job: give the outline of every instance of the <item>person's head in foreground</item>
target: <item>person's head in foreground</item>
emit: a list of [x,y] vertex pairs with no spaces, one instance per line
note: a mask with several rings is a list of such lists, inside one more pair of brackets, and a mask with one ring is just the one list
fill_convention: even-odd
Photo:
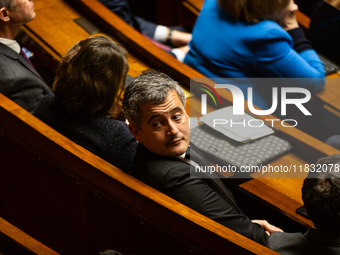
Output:
[[185,153],[188,147],[190,140],[189,118],[186,112],[185,107],[186,99],[183,91],[179,84],[168,76],[163,73],[152,70],[144,72],[140,75],[131,83],[126,88],[123,101],[123,107],[124,113],[129,122],[129,129],[136,139],[139,142],[152,152],[158,155],[164,156],[177,157]]
[[111,250],[110,249],[106,250],[100,251],[99,255],[123,255],[123,254],[115,250]]
[[321,171],[319,172],[311,172],[304,181],[302,189],[302,198],[307,211],[307,213],[317,229],[329,232],[335,232],[339,233],[340,227],[340,154],[335,154],[318,160],[315,167]]
[[124,48],[107,37],[101,36],[95,36],[80,41],[70,48],[66,55],[63,58],[58,70],[53,86],[53,90],[56,100],[69,115],[80,114],[89,118],[112,115],[112,111],[116,108],[119,96],[123,89],[128,69],[128,64],[125,56],[126,52]]

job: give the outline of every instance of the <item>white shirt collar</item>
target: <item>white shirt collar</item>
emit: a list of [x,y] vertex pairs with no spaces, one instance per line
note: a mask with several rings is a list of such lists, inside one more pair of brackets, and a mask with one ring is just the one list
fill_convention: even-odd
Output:
[[19,54],[20,54],[20,50],[21,50],[19,43],[15,40],[14,40],[3,38],[0,37],[0,43],[2,43],[10,48]]
[[179,158],[183,158],[181,159],[185,158],[186,152],[181,155],[177,157]]

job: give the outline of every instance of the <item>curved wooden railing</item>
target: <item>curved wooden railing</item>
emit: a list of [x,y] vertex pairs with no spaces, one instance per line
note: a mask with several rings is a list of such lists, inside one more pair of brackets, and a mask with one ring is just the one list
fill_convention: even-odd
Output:
[[0,254],[13,254],[30,255],[34,254],[39,255],[60,255],[46,246],[36,240],[22,231],[0,217]]
[[4,96],[0,94],[0,160],[1,164],[0,177],[0,216],[44,244],[61,254],[96,254],[102,249],[115,249],[125,253],[136,254],[207,254],[221,255],[227,252],[233,254],[277,254],[267,248],[207,218],[139,181],[74,143],[45,124]]

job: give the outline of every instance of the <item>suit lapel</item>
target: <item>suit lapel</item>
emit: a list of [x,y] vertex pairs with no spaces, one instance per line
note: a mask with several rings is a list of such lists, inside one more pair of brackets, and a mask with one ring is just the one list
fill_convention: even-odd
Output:
[[[205,182],[218,193],[222,197],[231,204],[241,213],[243,212],[239,209],[233,196],[229,189],[225,186],[218,176],[214,173],[205,173],[203,172],[199,174],[199,178],[204,178]],[[190,163],[193,167],[200,166],[208,166],[209,162],[203,157],[195,151],[195,147],[191,144],[186,153],[190,155]]]
[[[212,175],[202,172],[197,175],[193,172],[189,173],[193,175],[192,179],[196,177],[202,179],[214,190],[224,199],[230,204],[233,205],[236,210],[243,214],[236,204],[235,200],[232,194],[226,186],[222,182],[217,175],[212,176]],[[189,154],[190,160],[186,159],[188,158],[182,160],[178,158],[170,158],[173,160],[184,162],[192,166],[189,171],[194,171],[196,166],[205,166],[210,165],[206,158],[198,153],[200,151],[193,145],[191,143],[187,150],[186,154],[186,158]],[[139,144],[137,150],[141,154],[143,158],[147,158],[149,159],[153,157],[158,158],[164,158],[152,153],[148,150],[141,144]],[[133,175],[138,177],[138,173],[135,172]],[[165,157],[165,159],[169,159],[169,157]]]
[[34,74],[39,78],[42,79],[41,77],[34,68],[34,67],[27,62],[21,55],[17,53],[13,50],[5,45],[1,43],[0,44],[0,54],[2,54],[14,60],[16,60],[20,62],[20,63]]
[[18,59],[21,64],[23,65],[38,77],[41,79],[41,76],[40,76],[32,65],[28,63],[29,62],[20,55],[18,55]]

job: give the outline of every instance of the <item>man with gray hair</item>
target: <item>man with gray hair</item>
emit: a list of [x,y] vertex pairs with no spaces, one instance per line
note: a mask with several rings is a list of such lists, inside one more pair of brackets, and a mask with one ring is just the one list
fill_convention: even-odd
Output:
[[305,234],[299,233],[276,233],[271,236],[268,241],[268,247],[284,255],[292,255],[296,254],[300,255],[319,254],[340,254],[340,154],[336,154],[319,159],[309,173],[303,183],[302,192],[302,199],[308,216],[314,224],[314,227],[309,228]]
[[204,215],[237,232],[264,245],[268,237],[267,232],[282,231],[265,221],[261,220],[252,221],[244,215],[238,207],[231,193],[223,183],[217,178],[209,178],[193,177],[189,174],[197,165],[206,166],[210,164],[201,153],[190,141],[189,117],[185,109],[185,96],[179,84],[163,73],[152,71],[148,71],[143,73],[126,87],[123,102],[123,110],[129,122],[129,129],[139,143],[134,163],[132,175],[152,187]]
[[51,93],[51,91],[37,72],[15,39],[21,25],[33,20],[35,18],[34,5],[32,0],[0,0],[0,93],[12,100],[28,111],[32,113],[34,109],[42,97],[46,94]]

